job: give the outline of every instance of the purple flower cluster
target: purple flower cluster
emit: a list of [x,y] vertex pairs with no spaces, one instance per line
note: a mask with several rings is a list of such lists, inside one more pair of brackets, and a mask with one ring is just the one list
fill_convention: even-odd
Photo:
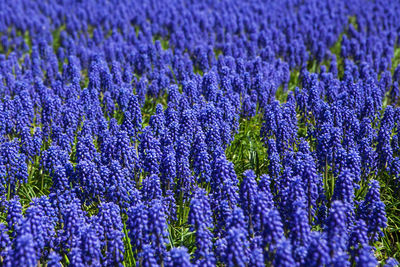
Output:
[[[395,48],[400,46],[400,4],[390,0],[277,1],[156,1],[94,0],[38,1],[0,1],[0,214],[0,265],[9,266],[214,266],[377,266],[374,243],[382,237],[388,221],[380,187],[380,177],[385,177],[387,183],[397,187],[400,179],[400,66],[394,66]],[[260,142],[265,146],[265,172],[260,174],[251,169],[238,172],[225,151],[233,144],[241,122],[259,117]],[[388,266],[396,265],[396,259],[388,259]]]

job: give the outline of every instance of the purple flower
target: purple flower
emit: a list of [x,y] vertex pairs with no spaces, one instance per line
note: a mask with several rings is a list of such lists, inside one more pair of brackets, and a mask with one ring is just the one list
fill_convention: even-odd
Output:
[[93,227],[87,227],[82,230],[81,239],[81,254],[82,260],[85,264],[90,265],[100,265],[103,255],[102,257],[101,246],[101,242],[99,234],[94,227],[96,226],[91,226]]
[[257,191],[257,184],[255,178],[256,178],[255,174],[252,170],[248,170],[243,173],[243,180],[241,184],[240,191],[240,195],[241,205],[243,209],[245,216],[248,218],[249,222],[249,232],[251,233],[253,230],[253,222],[254,218],[252,218],[254,211],[256,203]]
[[0,223],[0,256],[4,258],[4,257],[8,255],[8,254],[11,249],[11,245],[10,238],[8,233],[7,228],[4,223]]
[[307,256],[305,261],[305,265],[315,267],[328,265],[330,262],[330,256],[327,241],[321,234],[317,232],[313,232],[311,235],[311,240],[308,249]]
[[129,208],[127,212],[128,218],[126,225],[129,231],[128,235],[129,235],[131,241],[132,249],[134,253],[141,250],[144,244],[148,243],[148,231],[147,227],[148,221],[148,210],[146,206],[142,203],[138,203],[137,205]]
[[296,265],[292,255],[291,248],[292,250],[291,243],[284,239],[278,244],[277,248],[276,253],[273,264],[275,266],[280,266],[285,267],[294,266]]
[[348,224],[346,213],[347,212],[345,203],[344,205],[340,200],[335,200],[337,201],[332,202],[327,221],[327,240],[329,240],[328,244],[330,249],[330,254],[335,258],[341,254],[339,253],[346,251],[346,242],[348,237],[347,228],[347,222]]
[[149,177],[144,179],[142,183],[143,186],[142,189],[143,200],[149,202],[154,199],[160,199],[162,198],[162,194],[159,177],[154,174]]
[[227,241],[225,260],[224,259],[225,263],[229,266],[246,266],[248,263],[248,248],[249,244],[246,238],[246,232],[244,228],[238,227],[234,227],[229,230],[228,231],[226,239]]
[[333,192],[332,200],[339,200],[345,205],[346,205],[347,212],[347,217],[348,223],[352,220],[354,205],[354,175],[351,171],[347,169],[343,169],[339,175],[335,183],[334,194]]
[[53,251],[49,254],[48,259],[47,266],[52,267],[60,267],[62,266],[61,263],[62,258],[61,257],[57,252]]
[[68,254],[68,258],[70,262],[70,266],[76,267],[83,266],[84,264],[82,258],[82,256],[81,251],[79,247],[73,247],[69,253]]
[[[103,237],[106,242],[102,246],[106,248],[105,257],[105,265],[116,265],[121,266],[124,259],[124,251],[123,236],[124,238],[122,220],[120,214],[120,208],[115,204],[110,202],[101,204],[97,218],[98,224],[102,226],[102,230],[104,235]],[[92,240],[93,242],[97,242],[97,240]],[[92,252],[96,253],[98,252],[93,250]]]
[[212,249],[213,244],[212,241],[212,234],[208,228],[213,227],[211,210],[206,191],[202,189],[197,189],[191,201],[189,214],[188,221],[196,232],[196,247],[195,256],[198,263],[205,261],[213,262],[214,260]]
[[35,252],[34,243],[34,237],[29,233],[23,233],[17,235],[14,241],[14,248],[11,253],[10,257],[7,257],[5,265],[10,266],[16,265],[17,266],[26,266],[33,267],[37,265],[38,258]]
[[175,267],[189,267],[193,265],[190,262],[190,257],[186,247],[177,247],[172,249],[171,249],[170,253],[169,251],[170,258],[167,264],[167,266]]
[[206,183],[210,182],[210,173],[211,171],[210,156],[207,150],[207,146],[205,142],[205,137],[203,132],[200,128],[197,132],[196,130],[193,148],[193,168],[195,173],[199,178],[198,177],[198,182],[202,183]]
[[14,198],[10,200],[7,204],[7,215],[6,219],[7,225],[9,230],[13,232],[13,236],[18,229],[18,228],[22,222],[23,218],[22,211],[22,206],[18,197],[14,197]]
[[268,142],[268,155],[269,163],[268,167],[270,175],[275,179],[277,179],[280,175],[281,169],[282,167],[279,155],[277,151],[276,144],[274,140],[275,139],[269,139]]
[[148,212],[148,225],[147,227],[149,235],[149,239],[151,243],[151,245],[155,250],[155,254],[158,262],[164,262],[164,259],[166,251],[166,245],[168,242],[167,236],[168,236],[166,220],[165,214],[163,210],[163,206],[160,200],[154,199],[150,204]]
[[265,265],[263,253],[263,251],[261,248],[257,247],[251,249],[251,252],[249,256],[249,266],[260,267],[266,266]]
[[51,175],[52,177],[52,181],[53,183],[51,188],[50,191],[53,192],[61,191],[62,192],[66,190],[70,189],[69,181],[67,176],[65,167],[61,166],[57,166],[54,171],[55,172]]
[[358,210],[358,216],[366,222],[368,228],[368,232],[369,240],[373,242],[377,240],[383,234],[382,229],[387,226],[387,221],[385,209],[385,204],[381,201],[380,196],[380,189],[379,182],[373,179],[370,183],[370,187],[366,195],[365,200],[360,203]]
[[352,230],[349,236],[348,245],[348,250],[354,260],[355,257],[360,251],[364,246],[368,246],[367,227],[364,221],[360,219],[355,222],[355,225]]
[[263,214],[262,229],[261,236],[262,234],[262,240],[263,247],[267,249],[270,252],[274,250],[279,242],[284,238],[285,238],[284,233],[282,221],[278,211],[275,209],[271,210],[265,214]]
[[363,266],[370,267],[377,266],[378,264],[378,262],[374,255],[374,249],[371,247],[367,245],[360,250],[359,256],[355,259],[356,265],[354,266],[361,267],[365,267]]
[[305,209],[301,208],[301,204],[299,206],[290,217],[290,221],[289,225],[291,226],[289,236],[291,238],[292,244],[293,246],[298,247],[307,247],[309,240],[311,231],[310,226],[308,222],[308,215]]
[[153,130],[155,135],[156,136],[160,136],[164,129],[166,122],[163,110],[163,106],[160,104],[159,103],[156,107],[156,112],[150,119],[149,124]]
[[83,194],[93,198],[98,197],[103,197],[105,189],[104,182],[101,177],[97,168],[96,164],[91,161],[82,160],[77,164],[76,169],[76,177],[80,184],[83,190]]
[[383,266],[388,267],[395,267],[399,265],[399,262],[395,259],[391,257],[392,258],[387,259],[386,264]]

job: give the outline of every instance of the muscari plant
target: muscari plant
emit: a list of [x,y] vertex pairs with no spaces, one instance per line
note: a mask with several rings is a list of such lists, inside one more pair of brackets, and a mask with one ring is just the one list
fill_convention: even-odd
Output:
[[97,0],[33,1],[0,1],[0,266],[396,266],[400,257],[400,201],[398,195],[400,176],[400,51],[399,2],[386,0],[282,1],[137,1]]

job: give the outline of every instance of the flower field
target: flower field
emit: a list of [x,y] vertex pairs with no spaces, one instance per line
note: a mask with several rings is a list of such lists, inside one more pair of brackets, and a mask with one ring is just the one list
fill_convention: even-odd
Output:
[[41,0],[0,1],[0,266],[12,267],[99,266],[198,266],[351,267],[398,266],[400,257],[400,2],[391,0],[273,0],[269,1],[209,0]]

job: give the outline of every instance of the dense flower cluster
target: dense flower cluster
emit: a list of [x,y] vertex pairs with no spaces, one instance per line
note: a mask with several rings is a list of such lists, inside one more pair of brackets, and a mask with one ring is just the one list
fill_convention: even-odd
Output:
[[[380,187],[380,176],[397,186],[400,181],[400,68],[392,64],[396,47],[400,46],[400,4],[396,1],[339,0],[209,1],[158,1],[90,0],[38,1],[0,1],[0,265],[15,266],[193,266],[377,266],[378,260],[390,267],[397,264],[395,259],[376,258],[374,243],[381,238],[388,221]],[[238,173],[226,153],[240,128],[240,122],[258,117],[261,140],[267,153],[264,174],[249,169]]]

